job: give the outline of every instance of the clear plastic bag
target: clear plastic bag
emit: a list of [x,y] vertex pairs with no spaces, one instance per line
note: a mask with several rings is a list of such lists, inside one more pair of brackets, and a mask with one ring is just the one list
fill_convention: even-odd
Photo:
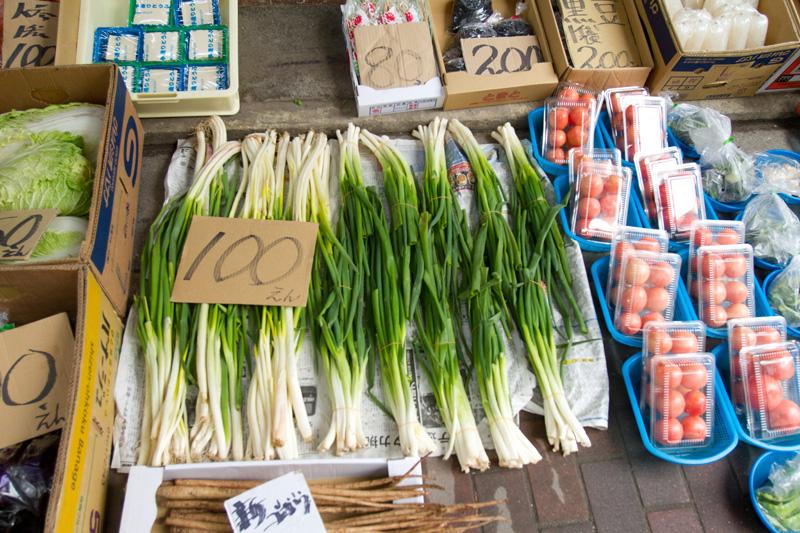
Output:
[[784,463],[775,463],[771,468],[768,483],[757,490],[756,496],[759,506],[776,531],[796,531],[800,530],[800,491],[800,453]]
[[800,161],[782,155],[763,152],[755,155],[751,189],[755,194],[783,193],[800,197]]
[[709,149],[704,150],[701,155],[701,164],[704,168],[703,177],[704,191],[720,202],[736,202],[745,200],[753,193],[754,177],[755,172],[753,158],[740,149],[731,141],[722,145],[719,150],[713,151]]
[[756,257],[768,261],[781,264],[786,264],[795,256],[800,255],[800,220],[777,194],[760,194],[750,201],[744,211],[742,219],[746,229],[746,240],[753,246]]
[[777,275],[769,287],[768,294],[768,299],[772,307],[775,311],[786,319],[788,325],[792,327],[796,327],[800,326],[800,257],[795,257],[784,271]]

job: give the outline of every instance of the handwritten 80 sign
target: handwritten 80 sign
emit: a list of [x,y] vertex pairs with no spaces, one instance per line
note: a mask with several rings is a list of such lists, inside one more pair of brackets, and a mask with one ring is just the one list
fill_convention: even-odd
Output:
[[192,222],[180,262],[171,299],[176,302],[207,303],[225,303],[251,305],[272,305],[298,307],[305,306],[318,225],[312,223],[288,221],[266,221],[209,217],[195,217]]

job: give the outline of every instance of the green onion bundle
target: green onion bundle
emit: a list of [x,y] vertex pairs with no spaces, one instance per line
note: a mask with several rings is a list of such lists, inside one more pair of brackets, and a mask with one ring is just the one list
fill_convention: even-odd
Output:
[[460,362],[456,333],[460,329],[458,299],[458,277],[461,255],[457,252],[465,246],[466,218],[456,199],[448,179],[444,153],[444,139],[447,121],[437,119],[428,126],[421,126],[413,133],[424,143],[426,158],[425,170],[422,183],[422,201],[425,212],[421,213],[419,235],[420,241],[418,255],[424,259],[420,302],[414,315],[419,346],[416,354],[424,369],[432,386],[437,406],[450,436],[449,444],[444,456],[445,460],[455,451],[463,471],[467,472],[471,469],[486,470],[490,464],[479,435],[460,370]]
[[516,468],[539,461],[542,457],[514,422],[505,359],[505,336],[509,335],[511,324],[507,304],[517,283],[517,273],[521,266],[521,258],[515,237],[505,218],[506,202],[498,178],[471,132],[459,122],[454,120],[449,124],[449,131],[464,150],[476,177],[476,194],[480,220],[469,260],[468,293],[467,307],[472,336],[471,356],[492,438],[501,466]]

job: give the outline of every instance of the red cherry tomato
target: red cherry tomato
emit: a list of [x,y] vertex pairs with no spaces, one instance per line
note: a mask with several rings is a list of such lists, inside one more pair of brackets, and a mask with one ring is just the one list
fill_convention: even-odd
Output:
[[762,367],[764,373],[780,381],[784,381],[793,377],[795,373],[795,368],[794,361],[791,354],[788,350],[781,350],[776,352],[774,356],[763,362]]
[[633,244],[634,248],[638,250],[652,252],[657,253],[661,251],[661,246],[658,240],[652,237],[643,237]]
[[585,94],[581,94],[579,99],[587,103],[587,105],[591,103],[592,104],[596,104],[596,99],[593,94],[587,93],[583,93]]
[[683,395],[676,390],[662,390],[661,394],[657,394],[655,397],[655,406],[658,413],[665,417],[672,417],[676,418],[684,412],[685,406],[685,399]]
[[701,267],[703,276],[709,279],[716,279],[722,277],[726,270],[726,263],[719,255],[713,254],[706,254],[702,256],[702,263]]
[[694,243],[695,247],[711,245],[713,240],[713,236],[711,231],[708,227],[696,227],[694,234]]
[[697,441],[706,439],[707,430],[707,426],[704,419],[698,416],[687,416],[681,421],[683,428],[683,440]]
[[630,123],[634,122],[636,113],[634,105],[630,105],[625,108],[624,114],[625,112],[625,118],[628,123]]
[[569,111],[569,124],[578,128],[584,129],[589,127],[589,110],[585,107],[575,107]]
[[698,287],[699,285],[697,281],[692,281],[690,284],[689,289],[689,293],[692,298],[696,299],[698,296]]
[[578,202],[577,207],[579,217],[583,220],[590,220],[598,216],[601,211],[601,204],[596,198],[588,197],[587,198],[583,198]]
[[579,93],[575,88],[571,87],[565,87],[560,91],[558,95],[558,99],[562,100],[573,101],[579,99]]
[[769,327],[764,327],[756,331],[756,345],[771,344],[781,342],[782,338],[779,332],[775,328]]
[[564,164],[566,157],[564,150],[560,148],[553,150],[548,150],[545,157],[548,161],[559,164]]
[[800,428],[800,407],[794,402],[788,399],[784,399],[772,409],[769,412],[769,423],[770,429],[791,430]]
[[[747,389],[750,404],[755,410],[762,411],[770,411],[776,408],[784,398],[782,386],[778,380],[766,375],[761,375],[761,391],[759,391],[759,387],[754,375],[751,374],[748,380]],[[761,400],[762,396],[764,399],[763,405]]]
[[741,303],[745,302],[748,296],[748,289],[746,285],[740,281],[733,280],[726,283],[725,285],[727,300],[732,303]]
[[647,262],[639,258],[629,258],[626,263],[625,268],[625,283],[632,285],[643,285],[651,275],[651,269]]
[[643,287],[634,285],[623,290],[619,304],[620,304],[625,312],[638,314],[640,312],[644,309],[647,302],[647,293]]
[[567,131],[566,135],[567,145],[571,148],[575,148],[582,147],[585,143],[588,138],[588,134],[585,130],[580,127],[573,127]]
[[650,354],[654,354],[658,355],[663,354],[668,354],[671,352],[673,343],[672,341],[672,337],[663,329],[656,327],[648,330],[646,334],[645,342],[647,346],[647,350]]
[[641,319],[641,324],[643,328],[647,323],[652,322],[661,322],[665,321],[664,316],[658,312],[653,311],[644,315]]
[[683,439],[684,433],[683,425],[681,423],[678,419],[673,418],[671,419],[662,419],[657,422],[656,427],[656,441],[663,445],[671,445],[678,444]]
[[725,308],[720,305],[709,305],[704,308],[703,317],[703,321],[708,325],[714,328],[719,328],[724,326],[727,322],[728,316]]
[[740,244],[742,241],[740,234],[731,228],[726,228],[717,233],[717,240],[718,244],[723,245],[729,245]]
[[749,308],[744,304],[740,303],[731,304],[726,310],[727,318],[732,319],[746,318],[751,316],[751,312]]
[[617,195],[611,194],[607,194],[602,197],[600,201],[601,209],[604,215],[615,219],[617,215],[619,199]]
[[592,173],[588,173],[581,176],[579,183],[579,191],[582,197],[598,197],[603,192],[604,186],[603,180],[597,175]]
[[610,174],[606,180],[605,185],[605,192],[611,195],[617,195],[620,190],[622,182],[621,178],[615,174]]
[[698,338],[692,332],[684,330],[677,330],[672,333],[672,352],[676,354],[697,353],[699,350]]
[[646,308],[651,311],[662,312],[669,306],[670,300],[668,291],[661,287],[652,287],[647,289]]
[[649,266],[649,281],[653,286],[660,287],[666,287],[670,285],[674,279],[675,275],[675,271],[670,264],[663,262],[658,262]]
[[688,415],[695,416],[702,415],[706,410],[707,401],[706,400],[706,395],[701,391],[697,390],[693,390],[686,393],[685,398],[685,411]]
[[562,130],[557,129],[550,131],[548,141],[548,145],[551,149],[560,148],[566,143],[566,133]]
[[707,281],[702,284],[702,296],[705,302],[711,305],[719,305],[726,301],[726,287],[723,282],[713,281]]
[[727,256],[724,260],[725,262],[725,273],[728,277],[735,278],[741,278],[747,271],[748,264],[744,255],[737,254]]
[[632,313],[627,313],[623,312],[618,317],[616,325],[617,329],[624,335],[635,335],[641,330],[642,324],[641,318],[638,314]]
[[635,249],[633,244],[623,241],[617,241],[614,247],[614,254],[615,260],[619,263],[617,267],[621,266],[621,262],[623,255]]
[[564,130],[568,126],[569,122],[569,109],[562,107],[557,107],[551,110],[548,119],[548,124],[551,129]]
[[751,328],[744,326],[737,326],[732,330],[730,337],[731,348],[736,352],[739,352],[743,348],[757,345],[757,335]]
[[702,363],[689,363],[682,366],[682,376],[681,385],[690,390],[698,390],[705,386],[708,381],[708,371]]

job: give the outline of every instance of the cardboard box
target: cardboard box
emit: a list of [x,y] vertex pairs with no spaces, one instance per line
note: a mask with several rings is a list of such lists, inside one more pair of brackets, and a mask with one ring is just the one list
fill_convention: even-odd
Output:
[[[632,67],[596,68],[588,68],[574,65],[571,60],[558,24],[552,0],[537,0],[536,4],[542,21],[555,68],[561,79],[582,84],[596,90],[619,87],[644,85],[653,67],[653,59],[633,0],[621,0],[620,4],[628,21],[635,47],[634,54],[638,56],[641,66]],[[620,58],[603,47],[606,41],[603,37],[601,25],[593,24],[594,29],[600,27],[598,34],[599,42],[586,46],[592,51],[591,56],[598,65],[610,65],[619,64]]]
[[[55,268],[70,265],[89,265],[119,315],[126,313],[132,266],[134,237],[143,147],[143,130],[124,83],[115,66],[105,63],[100,65],[71,66],[0,70],[0,113],[72,102],[84,102],[105,105],[104,123],[94,178],[94,189],[89,215],[89,228],[78,258],[45,263]],[[0,266],[0,277],[9,271],[28,267],[7,263]]]
[[[545,32],[536,7],[530,2],[526,15],[527,21],[534,30],[544,62],[532,63],[531,70],[493,75],[474,75],[467,72],[446,72],[442,54],[452,46],[455,41],[455,36],[449,32],[452,16],[453,0],[429,0],[436,54],[444,80],[446,96],[444,104],[444,110],[480,107],[492,105],[541,100],[551,95],[558,82]],[[515,14],[516,0],[494,0],[492,8],[507,18]]]
[[383,115],[409,111],[416,111],[441,108],[444,102],[444,91],[441,80],[438,74],[420,85],[383,89],[376,89],[359,83],[359,77],[356,72],[356,63],[353,59],[355,55],[348,33],[347,23],[344,14],[346,6],[342,5],[342,24],[344,39],[346,44],[351,80],[356,101],[358,117]]
[[[269,480],[294,471],[300,471],[308,480],[327,478],[373,478],[403,475],[413,468],[410,474],[420,476],[422,473],[418,458],[409,458],[393,460],[379,459],[352,459],[338,457],[324,460],[284,461],[280,460],[173,465],[159,468],[137,466],[130,469],[119,533],[138,533],[148,531],[163,531],[167,528],[155,526],[157,511],[156,492],[162,481],[177,479],[216,479]],[[419,477],[406,480],[403,484],[408,485],[419,484]]]
[[636,3],[648,36],[655,63],[655,67],[648,81],[648,87],[653,94],[666,90],[678,94],[681,99],[697,100],[701,99],[752,96],[764,83],[800,46],[795,9],[788,0],[772,0],[759,2],[759,10],[770,18],[765,47],[741,52],[718,52],[710,53],[694,51],[690,52],[684,51],[678,41],[670,20],[664,8],[663,0],[649,0]]
[[763,93],[788,92],[800,89],[800,49],[798,49],[789,59],[786,63],[776,70],[774,74],[762,85],[758,92]]
[[106,484],[108,476],[114,416],[113,387],[123,329],[121,321],[97,280],[92,269],[85,265],[55,265],[5,269],[0,275],[0,308],[8,310],[11,321],[21,325],[67,311],[74,329],[75,343],[71,383],[69,390],[65,424],[62,431],[46,517],[45,531],[97,531],[102,527],[105,513]]

